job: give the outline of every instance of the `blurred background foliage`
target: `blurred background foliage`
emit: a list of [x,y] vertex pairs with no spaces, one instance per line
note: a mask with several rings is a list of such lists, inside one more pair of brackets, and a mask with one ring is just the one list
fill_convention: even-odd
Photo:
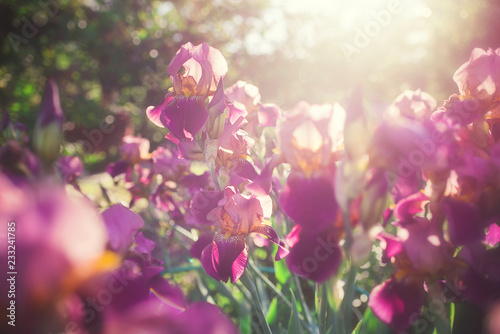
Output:
[[[1,0],[0,8],[0,107],[8,109],[13,120],[25,123],[31,129],[35,122],[46,77],[54,77],[59,85],[62,105],[66,118],[67,140],[75,142],[83,138],[82,129],[98,128],[104,122],[123,127],[125,132],[139,133],[153,141],[153,147],[162,141],[164,132],[150,125],[144,113],[147,106],[157,104],[170,85],[166,68],[170,60],[181,45],[189,41],[195,44],[206,42],[220,49],[227,58],[230,70],[225,80],[226,88],[239,79],[253,83],[260,88],[264,102],[273,102],[288,110],[302,99],[313,103],[344,102],[355,82],[363,82],[369,107],[378,112],[404,89],[423,88],[441,101],[457,90],[452,78],[455,70],[466,61],[473,47],[500,47],[499,22],[500,4],[493,0],[453,0],[442,1],[420,0],[342,1],[316,0],[186,0],[168,1],[146,0],[115,1],[111,0],[33,0],[29,1]],[[372,31],[366,44],[359,48],[360,35],[375,21],[377,16],[395,1],[401,6],[401,12],[390,17],[387,23]],[[105,138],[104,148],[94,146],[87,150],[106,151],[120,139]],[[358,48],[356,52],[346,55],[346,49]]]

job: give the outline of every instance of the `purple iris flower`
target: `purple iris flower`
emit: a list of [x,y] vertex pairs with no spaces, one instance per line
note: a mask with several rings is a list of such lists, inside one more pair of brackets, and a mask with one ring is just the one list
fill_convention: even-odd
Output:
[[185,43],[170,62],[168,69],[173,86],[173,91],[167,93],[161,102],[155,107],[148,107],[147,114],[150,120],[159,127],[167,127],[175,138],[181,142],[192,141],[201,128],[205,125],[209,115],[209,109],[205,104],[206,99],[216,94],[217,89],[222,90],[222,79],[228,71],[227,63],[221,52],[205,43],[195,46],[190,43]]
[[211,242],[201,251],[201,263],[209,275],[218,280],[226,282],[230,279],[232,283],[236,282],[241,276],[245,270],[248,262],[248,255],[246,243],[246,237],[251,233],[258,233],[264,235],[272,242],[280,246],[275,258],[277,261],[286,256],[287,252],[277,234],[270,224],[265,221],[272,215],[272,199],[268,196],[241,195],[232,187],[228,187],[222,192],[205,192],[193,199],[192,208],[194,216],[200,219],[200,223],[209,223],[216,227],[217,231]]

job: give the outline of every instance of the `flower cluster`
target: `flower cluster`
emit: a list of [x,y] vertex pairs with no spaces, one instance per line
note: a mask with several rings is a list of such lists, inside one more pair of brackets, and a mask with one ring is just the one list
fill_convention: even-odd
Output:
[[[0,221],[16,222],[19,282],[19,317],[33,319],[18,326],[26,333],[45,331],[97,333],[238,333],[234,323],[216,307],[200,280],[207,279],[230,295],[230,288],[252,283],[246,269],[254,271],[284,301],[301,327],[316,331],[301,285],[316,286],[316,313],[320,327],[332,319],[351,331],[349,312],[357,280],[356,270],[370,261],[374,249],[382,250],[377,264],[384,268],[383,277],[376,277],[370,289],[366,317],[371,314],[398,333],[417,325],[429,309],[437,328],[450,327],[448,304],[470,302],[489,312],[493,327],[500,296],[500,50],[473,50],[470,60],[460,67],[453,76],[459,90],[440,106],[431,95],[420,90],[402,92],[381,114],[367,116],[361,86],[355,86],[344,108],[338,103],[324,104],[299,103],[287,112],[272,104],[262,102],[258,87],[240,80],[225,89],[223,81],[229,67],[221,52],[205,43],[195,46],[190,43],[182,45],[167,67],[173,85],[158,105],[147,108],[145,117],[165,131],[165,140],[156,146],[143,136],[125,135],[116,151],[121,156],[108,164],[99,179],[112,179],[111,185],[98,184],[98,196],[86,188],[84,165],[77,156],[60,156],[64,118],[55,81],[48,79],[31,151],[27,127],[12,123],[6,110],[2,113],[0,159]],[[176,268],[183,268],[187,259],[203,301],[193,302],[170,279]],[[288,300],[280,288],[298,289],[303,312],[298,316],[294,293]],[[267,271],[275,271],[277,283],[266,278],[255,262],[265,263]],[[266,324],[262,309],[258,317],[266,333]],[[125,189],[126,197],[117,196],[115,188]],[[257,288],[249,286],[257,306]],[[450,288],[456,293],[452,298],[445,293]],[[244,290],[241,298],[251,299]],[[345,300],[336,306],[338,296]],[[438,301],[441,310],[432,307]]]

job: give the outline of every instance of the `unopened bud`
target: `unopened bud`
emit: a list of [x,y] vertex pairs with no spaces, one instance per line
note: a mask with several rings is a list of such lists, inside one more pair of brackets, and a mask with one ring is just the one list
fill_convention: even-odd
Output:
[[54,79],[48,79],[46,84],[42,103],[34,135],[34,146],[36,151],[39,156],[45,163],[50,164],[56,160],[59,154],[63,134],[62,127],[64,118],[62,109],[60,105],[59,93],[57,85]]

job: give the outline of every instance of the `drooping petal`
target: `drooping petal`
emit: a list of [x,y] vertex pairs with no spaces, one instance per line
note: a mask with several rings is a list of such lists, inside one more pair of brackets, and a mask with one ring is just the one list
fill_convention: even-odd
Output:
[[175,137],[181,141],[192,141],[200,129],[204,126],[209,114],[203,98],[195,96],[187,97],[181,95],[177,95],[168,103],[162,107],[160,117],[161,122],[170,130]]
[[280,203],[285,213],[298,224],[306,228],[311,232],[321,230],[336,220],[338,211],[338,206],[335,198],[335,194],[332,180],[325,176],[307,178],[303,174],[292,171],[287,180],[285,187],[280,196]]
[[417,320],[424,302],[424,293],[422,285],[417,283],[408,283],[400,282],[392,278],[376,286],[372,291],[370,295],[368,305],[377,317],[385,323],[389,325],[399,333],[410,327],[415,320]]
[[174,99],[174,95],[169,93],[164,96],[158,105],[153,107],[153,106],[148,107],[146,111],[147,117],[157,126],[162,128],[165,127],[161,119],[162,113],[163,108]]
[[211,234],[205,233],[201,235],[200,235],[196,241],[193,244],[190,249],[190,253],[192,257],[197,258],[201,260],[202,253],[204,249],[208,246],[212,244],[213,240],[213,235]]
[[209,275],[218,280],[225,282],[230,278],[232,283],[235,283],[241,276],[246,268],[248,261],[248,255],[245,244],[245,235],[241,234],[236,236],[231,236],[227,237],[223,234],[217,232],[212,243],[204,249],[201,255],[201,261],[204,268]]
[[217,90],[215,92],[213,97],[208,106],[208,108],[214,118],[218,116],[223,113],[226,107],[226,101],[224,93],[223,84],[223,80],[221,79],[218,84],[217,86]]
[[197,140],[189,141],[181,141],[174,136],[172,132],[170,132],[165,135],[166,139],[177,145],[178,149],[178,158],[181,159],[197,160],[201,161],[205,161],[205,157],[202,148]]
[[338,243],[338,237],[333,229],[328,229],[317,234],[313,233],[307,233],[303,228],[295,228],[287,237],[286,241],[293,241],[290,245],[290,252],[286,258],[286,262],[291,272],[305,277],[310,280],[321,283],[330,277],[336,274],[342,260],[342,251]]

